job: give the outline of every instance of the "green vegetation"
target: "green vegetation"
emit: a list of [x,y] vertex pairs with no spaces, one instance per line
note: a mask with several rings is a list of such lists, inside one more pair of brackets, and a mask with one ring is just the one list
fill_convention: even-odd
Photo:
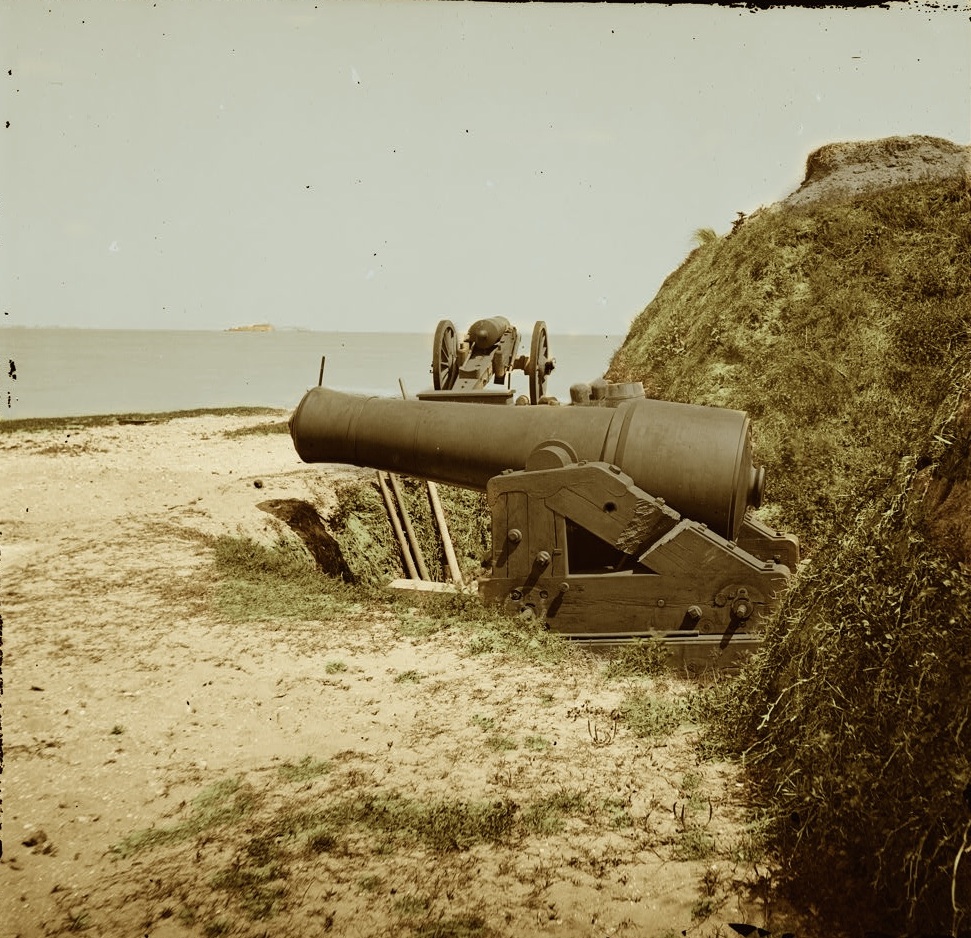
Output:
[[280,778],[285,781],[304,782],[328,773],[332,767],[328,761],[318,760],[309,755],[296,764],[285,762],[278,767],[278,773]]
[[683,724],[692,720],[695,705],[694,694],[690,692],[679,695],[659,695],[654,689],[643,686],[634,686],[626,692],[621,709],[623,719],[630,732],[635,736],[651,740],[660,739],[671,734]]
[[[194,801],[188,818],[172,827],[134,833],[113,849],[123,856],[196,838],[197,848],[213,843],[222,864],[209,881],[213,888],[228,895],[224,913],[206,925],[216,935],[221,924],[231,925],[233,912],[255,921],[270,918],[282,910],[287,900],[286,886],[294,865],[303,869],[307,857],[388,856],[400,851],[413,855],[416,850],[437,854],[463,853],[481,844],[513,846],[526,837],[558,834],[569,818],[584,818],[591,823],[605,823],[618,812],[593,810],[581,794],[564,790],[520,804],[509,799],[467,800],[456,798],[415,799],[395,792],[354,789],[345,777],[332,780],[329,790],[302,797],[284,787],[301,783],[309,776],[302,770],[324,766],[309,756],[291,768],[299,771],[278,775],[272,790],[258,793],[238,779],[226,779],[210,786]],[[395,900],[398,914],[418,914],[431,904],[417,894],[408,893]],[[358,879],[359,891],[379,893],[385,883],[379,875],[369,874]],[[236,845],[227,860],[224,850],[229,842]],[[448,930],[428,933],[453,934]]]
[[912,185],[797,210],[763,212],[749,218],[736,232],[698,247],[635,321],[607,376],[615,380],[643,380],[650,396],[743,409],[753,417],[758,456],[768,469],[770,505],[764,513],[769,521],[795,530],[811,549],[821,545],[869,500],[883,493],[929,447],[936,424],[933,418],[961,375],[953,371],[971,346],[967,297],[971,294],[971,212],[963,182]]
[[[339,506],[328,519],[328,527],[336,540],[352,581],[368,585],[381,585],[405,575],[399,549],[377,482],[362,484],[358,479],[338,483],[336,495]],[[459,566],[465,576],[470,577],[481,568],[483,560],[489,553],[491,519],[483,493],[442,485],[438,492]],[[440,582],[448,581],[448,566],[429,500],[427,482],[401,475],[399,483],[418,543],[431,577]]]
[[754,661],[728,702],[733,714],[722,730],[746,750],[752,778],[766,803],[774,807],[771,835],[797,872],[799,892],[819,893],[838,871],[869,886],[899,918],[933,920],[950,928],[952,887],[959,910],[971,906],[971,875],[961,864],[971,828],[971,684],[971,577],[927,542],[907,516],[903,499],[889,505],[881,503],[859,516],[860,525],[824,555],[788,598],[763,655]]
[[224,434],[227,438],[234,439],[250,436],[258,436],[289,433],[289,424],[287,420],[280,420],[261,423],[232,430],[227,430]]
[[[69,430],[121,425],[161,424],[176,419],[204,416],[253,416],[279,414],[279,409],[261,407],[231,407],[227,408],[202,408],[156,413],[132,413],[67,417],[0,419],[0,433],[25,432],[34,432],[48,430]],[[247,432],[261,432],[254,429]],[[272,424],[264,426],[276,426]]]
[[484,742],[487,748],[495,752],[508,752],[518,749],[518,743],[511,737],[498,733],[491,733]]
[[469,655],[496,654],[544,664],[553,664],[567,660],[576,651],[563,636],[549,631],[540,620],[507,614],[498,609],[485,607],[475,593],[430,593],[405,595],[395,600],[395,608],[401,620],[399,627],[402,635],[425,638],[447,631],[467,634]]
[[259,802],[259,797],[251,786],[244,784],[240,778],[236,777],[216,782],[202,791],[193,801],[188,818],[181,823],[170,827],[152,828],[133,833],[111,848],[114,852],[124,857],[141,850],[184,841],[217,827],[229,825],[239,821],[251,813]]
[[361,590],[353,591],[341,581],[326,576],[316,569],[305,550],[293,541],[283,539],[271,548],[244,538],[225,535],[214,539],[212,543],[216,578],[215,605],[220,614],[234,621],[254,621],[266,619],[290,619],[309,620],[333,617],[338,614],[351,615],[360,612]]
[[417,670],[411,669],[400,673],[394,678],[394,683],[398,684],[405,683],[412,683],[416,684],[420,683],[422,676]]
[[[798,532],[811,559],[768,631],[763,651],[735,681],[716,686],[711,698],[718,742],[741,755],[760,804],[759,840],[778,853],[791,893],[828,910],[832,922],[895,931],[958,933],[971,917],[971,716],[967,688],[971,679],[971,497],[968,493],[971,446],[971,193],[964,179],[905,185],[748,216],[723,237],[696,236],[697,247],[634,324],[608,375],[615,380],[643,380],[652,396],[744,409],[753,417],[758,454],[770,471],[766,522]],[[825,153],[809,158],[813,173],[826,172]],[[884,158],[884,149],[860,146],[863,157]]]
[[611,653],[605,669],[605,675],[608,680],[623,679],[641,676],[658,676],[667,671],[668,651],[662,642],[647,640],[636,640],[620,647]]
[[[268,546],[246,538],[225,535],[212,540],[214,575],[213,601],[217,613],[232,621],[355,619],[365,614],[365,604],[396,613],[397,629],[402,636],[427,639],[446,631],[467,635],[469,655],[489,654],[510,656],[521,660],[546,664],[562,662],[577,652],[563,636],[548,631],[540,621],[507,615],[498,610],[485,608],[475,595],[464,593],[397,594],[389,591],[379,592],[366,585],[353,585],[321,573],[302,546],[289,538]],[[415,670],[398,675],[399,682],[418,682],[422,677]],[[341,662],[329,662],[325,668],[330,675],[347,669]]]

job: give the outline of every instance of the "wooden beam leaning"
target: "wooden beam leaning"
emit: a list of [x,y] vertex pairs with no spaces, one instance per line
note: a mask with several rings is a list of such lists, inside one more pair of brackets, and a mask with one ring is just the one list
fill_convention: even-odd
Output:
[[407,538],[401,524],[391,491],[386,478],[387,474],[379,470],[377,474],[378,483],[384,500],[387,512],[399,544],[400,551],[408,574],[411,579],[419,579],[418,573]]
[[427,484],[431,506],[440,534],[452,582],[460,587],[465,584],[459,567],[439,496],[436,483],[428,480]]
[[419,575],[421,580],[431,580],[427,566],[408,511],[401,486],[396,475],[390,474],[389,479],[393,493],[397,502],[404,528]]

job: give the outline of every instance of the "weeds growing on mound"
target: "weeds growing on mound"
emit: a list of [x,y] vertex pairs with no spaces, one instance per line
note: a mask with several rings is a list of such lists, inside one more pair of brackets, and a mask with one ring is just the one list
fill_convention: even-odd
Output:
[[761,655],[749,665],[724,702],[721,734],[743,752],[751,779],[770,808],[773,836],[799,894],[842,913],[860,915],[860,895],[847,886],[863,889],[864,925],[956,934],[971,921],[971,764],[971,581],[959,561],[928,541],[914,520],[913,491],[917,481],[913,470],[897,492],[860,513],[838,541],[820,555],[787,600]]
[[[948,503],[965,519],[947,517],[930,526],[919,519],[920,488],[934,470],[941,496],[968,484],[969,440],[959,454],[949,423],[971,383],[971,195],[965,177],[903,185],[749,216],[723,237],[696,231],[696,247],[637,320],[607,375],[614,380],[643,380],[651,396],[744,409],[753,417],[759,459],[768,467],[771,503],[762,509],[763,521],[798,532],[811,561],[788,597],[758,656],[736,682],[714,694],[721,706],[708,710],[727,745],[742,754],[769,821],[770,845],[785,862],[790,881],[810,903],[834,910],[831,921],[857,921],[893,931],[959,933],[971,927],[971,684],[971,568],[948,545],[969,543],[967,494]],[[887,155],[870,147],[875,168]]]
[[971,344],[967,297],[971,296],[971,198],[962,180],[905,185],[848,199],[791,210],[759,212],[725,237],[698,237],[699,245],[632,325],[629,336],[613,360],[608,377],[614,380],[643,380],[650,396],[741,409],[752,415],[759,458],[769,470],[771,503],[762,511],[768,522],[797,532],[808,548],[823,544],[840,518],[884,489],[897,474],[899,462],[927,437],[934,414],[948,394],[947,369]]

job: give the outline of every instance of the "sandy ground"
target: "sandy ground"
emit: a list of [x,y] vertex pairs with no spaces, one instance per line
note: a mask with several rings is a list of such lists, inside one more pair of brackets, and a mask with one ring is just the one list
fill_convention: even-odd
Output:
[[[472,656],[460,634],[410,639],[386,611],[365,609],[336,621],[231,623],[214,611],[211,549],[200,533],[277,538],[280,524],[256,506],[269,498],[305,498],[327,509],[335,470],[300,464],[285,434],[227,437],[225,432],[271,418],[206,416],[152,423],[0,434],[4,485],[0,514],[3,621],[3,854],[0,866],[0,935],[310,935],[728,935],[731,921],[785,930],[786,923],[768,897],[765,860],[751,861],[735,769],[699,757],[691,724],[658,741],[637,739],[611,718],[626,688],[605,679],[602,661],[580,654],[553,671],[487,654]],[[339,849],[324,839],[286,853],[285,865],[259,861],[259,845],[284,841],[282,818],[356,796],[528,805],[557,793],[580,793],[591,809],[557,832],[444,851],[412,846],[396,849],[351,836]],[[187,830],[208,799],[241,811],[188,837],[128,851],[113,850],[141,831]],[[657,693],[677,693],[676,680]]]

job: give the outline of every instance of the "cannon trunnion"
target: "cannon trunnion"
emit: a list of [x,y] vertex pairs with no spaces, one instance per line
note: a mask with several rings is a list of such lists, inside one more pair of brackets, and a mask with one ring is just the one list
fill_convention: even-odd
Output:
[[364,397],[318,387],[308,391],[291,418],[290,430],[296,450],[304,461],[346,463],[397,472],[486,492],[492,518],[491,571],[478,582],[483,601],[545,618],[549,627],[579,639],[608,642],[642,636],[661,638],[692,651],[681,654],[686,664],[702,655],[720,665],[758,636],[760,621],[774,606],[798,559],[798,542],[757,522],[748,511],[760,503],[765,472],[753,466],[749,418],[741,412],[639,398],[611,407],[472,407],[463,403]]

